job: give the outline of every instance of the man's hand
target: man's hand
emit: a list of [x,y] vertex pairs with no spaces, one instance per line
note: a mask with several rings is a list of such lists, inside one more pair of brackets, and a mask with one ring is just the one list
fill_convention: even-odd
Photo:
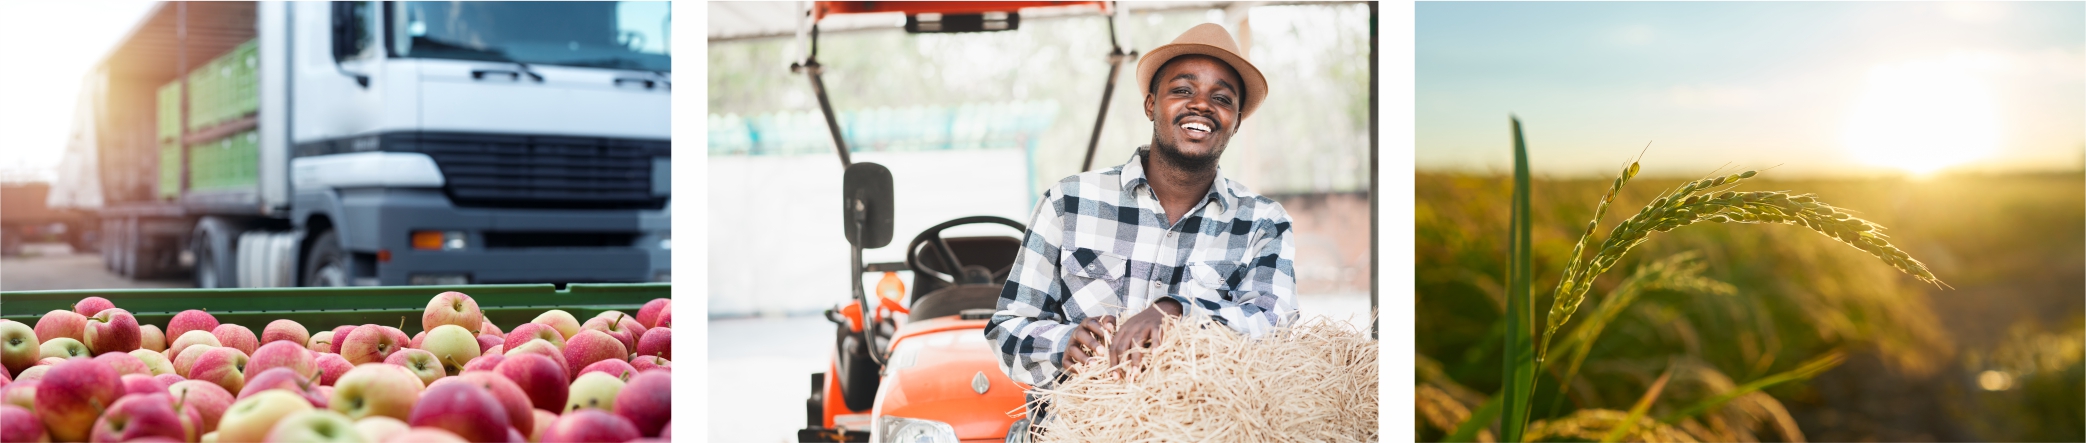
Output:
[[1084,363],[1095,356],[1097,351],[1105,348],[1105,340],[1115,331],[1115,316],[1087,317],[1069,336],[1070,341],[1065,350],[1062,365],[1066,371],[1071,371],[1078,364]]
[[1144,352],[1131,353],[1132,350],[1144,350],[1156,345],[1162,338],[1162,328],[1164,319],[1181,316],[1181,305],[1173,299],[1161,299],[1150,307],[1125,321],[1121,328],[1110,343],[1109,352],[1112,367],[1126,360],[1132,363],[1132,367],[1141,367]]

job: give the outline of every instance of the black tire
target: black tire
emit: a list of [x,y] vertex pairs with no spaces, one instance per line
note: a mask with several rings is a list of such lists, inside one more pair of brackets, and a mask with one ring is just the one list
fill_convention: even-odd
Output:
[[311,243],[304,262],[305,266],[301,273],[300,286],[312,287],[331,286],[348,286],[353,273],[351,257],[342,246],[336,231],[329,230],[322,233]]
[[225,288],[238,287],[236,239],[240,232],[239,226],[227,220],[215,217],[205,217],[199,220],[189,241],[189,246],[195,261],[192,281],[197,288]]

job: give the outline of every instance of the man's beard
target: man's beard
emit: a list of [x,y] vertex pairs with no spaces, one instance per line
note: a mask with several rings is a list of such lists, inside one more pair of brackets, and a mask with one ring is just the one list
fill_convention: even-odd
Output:
[[1205,155],[1190,154],[1181,151],[1176,144],[1169,143],[1166,137],[1155,137],[1153,151],[1155,156],[1165,163],[1188,172],[1203,172],[1214,171],[1218,160],[1228,144],[1228,139],[1219,141],[1211,152]]

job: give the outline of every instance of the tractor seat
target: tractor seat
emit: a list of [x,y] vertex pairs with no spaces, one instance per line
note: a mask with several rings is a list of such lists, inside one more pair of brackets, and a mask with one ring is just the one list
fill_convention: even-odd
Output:
[[910,308],[910,315],[908,323],[941,317],[957,315],[967,309],[995,309],[1004,284],[959,284],[942,288],[917,298]]

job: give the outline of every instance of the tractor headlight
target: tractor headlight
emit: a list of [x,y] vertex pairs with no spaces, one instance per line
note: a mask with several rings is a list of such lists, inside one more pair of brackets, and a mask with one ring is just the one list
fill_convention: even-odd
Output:
[[878,420],[875,432],[871,439],[872,442],[892,443],[954,443],[958,441],[953,429],[950,425],[937,421],[889,416],[881,416]]

